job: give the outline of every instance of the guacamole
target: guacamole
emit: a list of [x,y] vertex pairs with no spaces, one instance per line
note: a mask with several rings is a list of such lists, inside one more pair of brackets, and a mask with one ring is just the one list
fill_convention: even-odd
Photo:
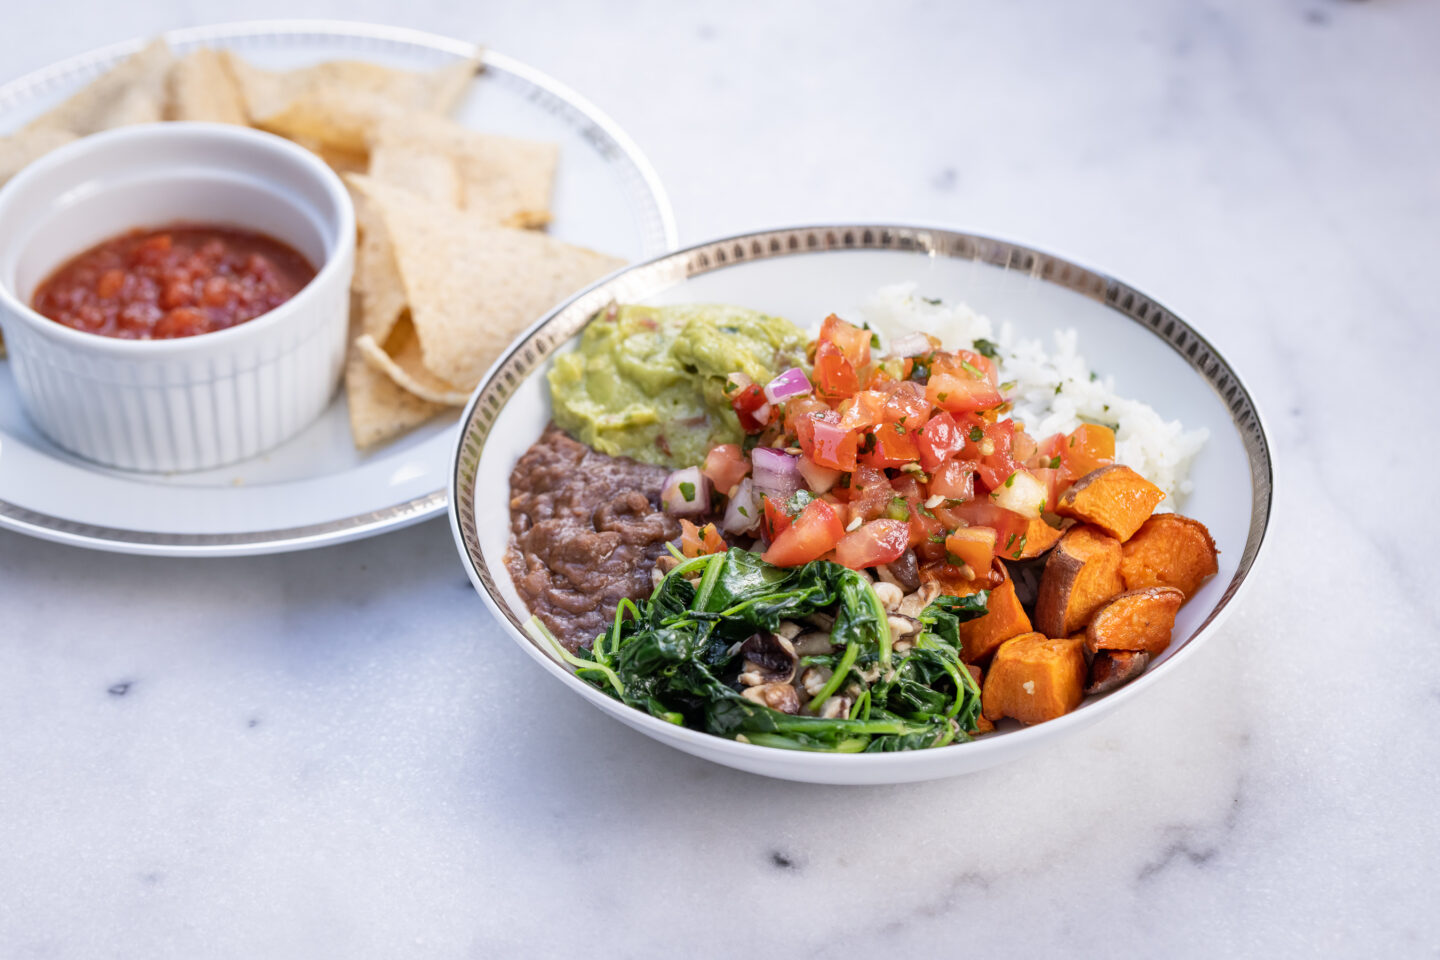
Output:
[[740,307],[690,304],[666,306],[613,306],[595,317],[585,329],[578,350],[557,356],[548,377],[556,423],[598,452],[671,467],[700,465],[712,445],[743,440],[743,433],[724,390],[729,373],[740,372],[762,385],[791,366],[805,366],[806,335],[789,321]]

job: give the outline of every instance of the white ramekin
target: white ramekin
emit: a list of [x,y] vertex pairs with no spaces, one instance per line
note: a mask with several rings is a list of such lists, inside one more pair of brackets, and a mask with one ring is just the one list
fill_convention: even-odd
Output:
[[[52,441],[80,456],[109,466],[140,471],[177,471],[210,468],[252,456],[285,441],[316,418],[327,406],[343,371],[355,237],[354,209],[340,178],[312,153],[284,139],[246,128],[219,124],[162,123],[127,127],[83,138],[36,161],[0,189],[0,320],[20,396],[31,419]],[[297,296],[267,314],[223,331],[170,340],[130,341],[81,332],[43,317],[28,306],[38,284],[69,257],[128,230],[184,222],[233,226],[265,233],[291,245],[319,268],[317,275]]]

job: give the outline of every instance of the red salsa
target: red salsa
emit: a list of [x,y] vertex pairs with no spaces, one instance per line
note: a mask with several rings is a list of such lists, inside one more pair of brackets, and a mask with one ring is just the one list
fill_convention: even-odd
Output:
[[294,297],[317,273],[303,255],[284,243],[264,235],[231,228],[179,225],[158,229],[133,231],[90,248],[63,265],[39,286],[33,298],[33,308],[46,317],[78,330],[123,339],[170,339],[224,330],[262,315]]

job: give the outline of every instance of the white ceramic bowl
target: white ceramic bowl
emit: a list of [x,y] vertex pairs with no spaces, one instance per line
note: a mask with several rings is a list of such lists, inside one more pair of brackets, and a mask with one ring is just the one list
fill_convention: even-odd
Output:
[[[121,128],[78,140],[38,160],[0,189],[0,320],[20,396],[30,417],[45,435],[74,454],[110,466],[139,471],[177,471],[209,468],[252,456],[287,440],[326,408],[343,369],[355,238],[354,211],[343,183],[320,159],[293,143],[252,129],[216,124],[164,123]],[[37,285],[69,257],[128,230],[180,222],[226,225],[263,233],[290,244],[318,267],[318,275],[296,296],[269,313],[225,330],[172,340],[130,341],[81,332],[44,317],[28,306]]]
[[[1166,680],[1217,626],[1239,592],[1258,554],[1268,523],[1273,485],[1269,447],[1254,403],[1230,365],[1187,323],[1140,292],[1103,274],[1017,244],[947,230],[886,225],[785,228],[706,243],[628,268],[581,293],[530,329],[487,374],[463,415],[450,492],[452,529],[471,580],[512,639],[571,691],[638,731],[688,753],[743,770],[792,780],[856,784],[905,782],[954,775],[993,765],[1062,739]],[[1118,392],[1148,402],[1167,418],[1210,430],[1210,437],[1191,469],[1195,488],[1182,510],[1208,525],[1220,548],[1220,570],[1180,611],[1169,649],[1138,679],[1106,695],[1089,697],[1076,711],[1055,720],[1023,729],[1007,721],[998,732],[967,743],[903,753],[843,755],[789,751],[741,743],[669,724],[614,700],[576,677],[549,649],[534,643],[522,629],[529,615],[507,572],[509,473],[551,416],[544,374],[551,356],[574,345],[578,331],[607,303],[732,303],[782,315],[808,328],[832,311],[851,318],[879,286],[915,281],[918,295],[966,303],[998,322],[1011,320],[1020,336],[1049,339],[1052,330],[1076,328],[1081,352],[1101,371],[1115,377]]]

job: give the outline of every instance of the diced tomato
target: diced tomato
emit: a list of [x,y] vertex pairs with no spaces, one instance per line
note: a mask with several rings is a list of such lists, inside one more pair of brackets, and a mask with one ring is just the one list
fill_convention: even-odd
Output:
[[842,426],[812,417],[808,422],[810,426],[806,432],[798,436],[803,451],[817,465],[844,472],[854,470],[857,463],[858,435]]
[[848,429],[867,429],[881,422],[885,417],[887,398],[884,393],[873,390],[865,390],[840,403],[840,423]]
[[789,398],[785,403],[784,427],[787,433],[793,435],[798,435],[797,425],[801,419],[814,415],[819,415],[824,419],[831,419],[833,415],[831,407],[823,400],[810,393]]
[[883,472],[867,465],[860,465],[852,474],[848,489],[852,516],[859,516],[867,520],[872,520],[884,515],[887,507],[896,495],[896,491]]
[[873,520],[846,534],[836,546],[836,562],[853,569],[862,569],[892,562],[900,557],[908,546],[909,532],[906,522],[889,519]]
[[710,450],[706,457],[702,472],[711,482],[716,490],[727,494],[746,476],[750,473],[750,462],[738,444],[720,444]]
[[864,462],[878,468],[898,468],[904,464],[916,462],[920,457],[914,434],[895,423],[883,423],[873,430],[874,442],[870,449],[863,455]]
[[1023,465],[1035,455],[1037,450],[1037,445],[1034,439],[1022,429],[1018,428],[1014,430],[1012,445],[1012,457],[1018,463]]
[[906,381],[887,385],[886,389],[888,394],[883,419],[888,422],[900,423],[908,430],[918,431],[925,425],[931,414],[932,406],[926,398],[924,389],[921,385]]
[[946,411],[941,411],[929,419],[917,439],[919,458],[922,467],[928,472],[934,472],[943,462],[959,453],[965,447],[965,439],[954,417]]
[[923,501],[919,496],[907,498],[906,503],[909,510],[909,546],[918,547],[943,536],[948,528],[938,517],[935,512],[924,506]]
[[989,409],[1002,403],[1004,398],[996,386],[986,379],[977,379],[967,374],[959,376],[933,372],[926,386],[926,398],[936,406],[953,413],[961,413]]
[[731,404],[744,431],[752,434],[762,432],[769,420],[761,420],[758,414],[767,403],[762,386],[751,384],[736,392],[731,399]]
[[913,361],[909,358],[896,358],[892,357],[873,366],[871,374],[866,385],[868,389],[885,389],[900,381],[906,381],[913,369]]
[[987,357],[969,350],[962,349],[956,352],[960,360],[978,370],[993,384],[998,383],[998,371],[996,365]]
[[1061,489],[1060,485],[1062,473],[1061,469],[1039,468],[1032,468],[1028,471],[1046,488],[1045,512],[1054,512]]
[[977,575],[988,572],[993,562],[997,539],[997,532],[992,528],[981,526],[974,526],[957,529],[946,538],[945,545],[948,553],[960,561],[970,566]]
[[942,496],[948,500],[963,502],[974,498],[974,485],[975,463],[951,459],[944,462],[936,469],[932,471],[928,489],[930,494]]
[[787,530],[792,522],[792,518],[785,508],[783,504],[766,495],[762,495],[764,514],[762,521],[762,531],[767,541],[773,543],[777,537]]
[[778,534],[761,558],[774,565],[785,567],[797,566],[818,559],[834,548],[845,534],[844,525],[831,504],[824,500],[815,500],[810,502],[788,528]]
[[842,352],[840,348],[830,341],[821,341],[816,350],[813,379],[817,393],[824,398],[835,400],[850,397],[859,390],[859,377],[853,365]]
[[964,521],[971,526],[981,526],[993,528],[997,534],[996,553],[1009,558],[1020,551],[1021,541],[1028,528],[1028,522],[1024,517],[996,505],[986,497],[979,497],[949,509],[947,514]]
[[987,490],[995,490],[1020,466],[1013,456],[1013,421],[1001,420],[983,427],[984,438],[979,445],[981,461],[977,472],[980,480]]
[[871,350],[871,332],[855,326],[832,314],[823,321],[818,341],[833,343],[839,348],[854,369],[858,371],[870,362]]
[[703,555],[726,552],[728,546],[712,522],[700,528],[686,519],[681,519],[680,524],[682,529],[681,552],[687,559]]

